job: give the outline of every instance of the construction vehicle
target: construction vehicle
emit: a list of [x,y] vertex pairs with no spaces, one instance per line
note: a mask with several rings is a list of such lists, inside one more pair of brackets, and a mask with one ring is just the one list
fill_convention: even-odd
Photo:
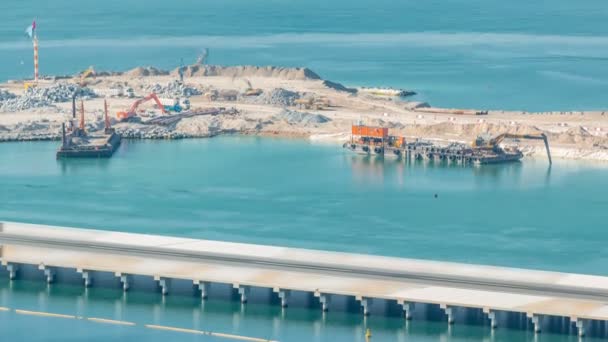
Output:
[[165,110],[169,112],[176,112],[178,113],[182,111],[182,110],[186,110],[190,109],[190,101],[186,98],[160,98],[159,100],[162,104]]
[[151,93],[145,97],[137,100],[133,103],[127,112],[122,111],[117,113],[117,118],[122,121],[125,121],[137,116],[136,110],[141,104],[146,102],[150,100],[154,100],[157,106],[163,114],[167,114],[167,111],[155,93]]
[[504,133],[492,138],[488,139],[482,136],[478,136],[472,144],[473,148],[482,149],[495,150],[500,150],[499,144],[505,139],[520,139],[541,140],[543,141],[546,149],[548,159],[550,164],[552,164],[552,160],[548,141],[547,137],[544,133],[536,134],[520,134]]
[[24,91],[26,91],[30,88],[36,88],[38,84],[36,83],[38,82],[25,82],[23,83],[24,87]]
[[244,78],[243,80],[247,85],[247,87],[244,93],[242,94],[245,96],[258,96],[262,94],[263,90],[258,88],[254,88],[249,80]]
[[95,78],[96,76],[96,72],[93,67],[94,66],[90,66],[89,68],[82,72],[80,76],[80,80],[78,81],[78,85],[82,87],[87,86],[88,84],[88,82],[86,80],[86,78],[91,77]]
[[301,108],[308,109],[322,110],[327,108],[330,107],[330,102],[328,98],[324,97],[314,98],[316,97],[305,97],[307,98],[296,99],[294,102],[295,105]]

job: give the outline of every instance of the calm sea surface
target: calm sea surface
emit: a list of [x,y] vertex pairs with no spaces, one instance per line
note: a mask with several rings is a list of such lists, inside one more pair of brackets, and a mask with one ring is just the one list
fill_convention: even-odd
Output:
[[0,4],[0,80],[32,76],[32,44],[25,38],[24,28],[37,17],[40,40],[40,67],[43,74],[73,74],[92,65],[99,69],[122,70],[140,65],[152,65],[168,68],[178,67],[182,58],[186,63],[192,63],[204,46],[210,49],[210,63],[297,66],[310,67],[324,77],[351,85],[378,85],[404,87],[418,91],[420,99],[439,106],[534,110],[563,110],[606,109],[605,95],[608,91],[608,26],[604,24],[608,9],[604,0],[505,1],[501,0],[331,0],[226,0],[220,1],[198,0],[163,1],[159,0],[106,1],[38,0],[2,0]]
[[[550,170],[545,160],[527,160],[523,163],[479,168],[444,167],[425,164],[414,165],[349,156],[335,146],[309,144],[303,141],[228,137],[215,139],[168,142],[126,142],[111,160],[55,161],[56,142],[0,144],[0,219],[364,253],[600,274],[605,274],[608,209],[606,165],[557,161]],[[412,1],[312,0],[136,1],[0,0],[0,81],[32,76],[31,44],[22,33],[33,17],[38,20],[42,74],[69,74],[88,68],[123,70],[144,64],[170,68],[193,61],[203,48],[210,48],[210,63],[307,66],[326,78],[352,85],[377,85],[403,87],[419,91],[418,99],[442,106],[499,109],[550,110],[604,109],[608,83],[608,7],[603,0],[538,2],[486,0]],[[101,324],[90,321],[20,315],[12,311],[0,311],[0,333],[17,341],[49,341],[168,340],[219,341],[211,337],[150,330],[143,324],[158,324],[290,341],[362,341],[366,326],[373,329],[373,341],[534,341],[530,333],[500,329],[491,335],[488,328],[416,321],[407,326],[399,319],[331,313],[324,318],[318,311],[290,308],[284,316],[277,307],[211,302],[202,307],[196,299],[131,293],[125,298],[117,291],[31,283],[0,278],[0,307],[133,321],[135,327]],[[575,341],[575,337],[541,335],[540,341]]]
[[[448,167],[422,163],[414,164],[349,155],[336,145],[313,144],[308,141],[245,137],[224,137],[200,140],[124,142],[112,160],[55,160],[56,142],[0,143],[0,219],[8,220],[277,245],[576,272],[608,275],[604,266],[608,260],[606,247],[608,214],[606,165],[557,161],[550,170],[545,159],[478,168]],[[145,324],[160,324],[297,341],[359,341],[365,326],[373,327],[376,340],[434,341],[440,337],[450,341],[486,340],[490,331],[481,327],[454,327],[449,332],[444,324],[415,321],[406,329],[401,319],[373,317],[364,322],[360,316],[333,312],[326,322],[316,310],[290,310],[284,318],[278,308],[251,305],[242,313],[239,305],[223,302],[202,308],[195,298],[169,299],[168,303],[153,295],[124,299],[119,291],[94,290],[85,296],[83,288],[55,287],[51,291],[42,284],[9,285],[5,277],[0,284],[0,306],[74,314],[86,309],[88,316],[136,321]],[[78,320],[79,333],[120,338],[142,336],[158,341],[169,334],[140,327],[109,327]],[[49,318],[36,318],[3,312],[0,330],[19,334],[19,328],[37,321],[46,322],[35,329],[41,342],[54,324]],[[496,342],[532,339],[524,332],[502,331],[493,337]]]

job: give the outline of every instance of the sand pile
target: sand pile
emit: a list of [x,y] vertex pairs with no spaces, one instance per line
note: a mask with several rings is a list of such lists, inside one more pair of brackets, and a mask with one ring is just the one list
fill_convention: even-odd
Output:
[[[196,64],[185,67],[184,75],[188,77],[195,76],[213,76],[236,77],[269,77],[290,80],[317,80],[322,78],[308,68],[289,68],[273,66],[228,66],[206,65],[198,65]],[[175,76],[179,75],[179,68],[176,68],[170,73]]]
[[328,88],[333,89],[338,91],[347,92],[352,94],[356,94],[357,93],[357,89],[353,88],[348,88],[341,84],[342,83],[333,82],[328,80],[324,80],[326,81],[323,81],[323,85]]
[[503,133],[524,134],[538,134],[543,132],[534,126],[516,125],[515,126],[504,124],[490,124],[486,123],[476,124],[461,124],[450,122],[441,123],[430,125],[417,125],[407,126],[406,129],[407,135],[420,136],[431,136],[442,135],[457,136],[470,139],[482,135],[495,136]]
[[159,69],[154,67],[149,66],[147,67],[137,67],[124,73],[125,75],[133,77],[155,76],[169,75],[169,71]]
[[567,144],[576,144],[580,146],[590,147],[595,146],[608,146],[608,137],[604,137],[596,136],[592,135],[589,131],[579,126],[579,127],[570,128],[566,132],[558,133],[552,133],[548,134],[549,140],[552,142]]

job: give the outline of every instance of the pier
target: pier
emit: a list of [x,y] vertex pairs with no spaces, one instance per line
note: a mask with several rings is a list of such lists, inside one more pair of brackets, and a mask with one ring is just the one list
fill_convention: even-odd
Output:
[[352,133],[350,142],[343,144],[343,148],[362,155],[387,156],[399,158],[407,161],[424,160],[464,165],[474,165],[493,164],[517,161],[523,158],[523,153],[518,148],[504,148],[498,145],[506,138],[521,139],[542,140],[545,146],[549,163],[550,165],[552,161],[547,135],[543,134],[519,134],[503,133],[493,138],[479,137],[474,141],[472,146],[460,143],[451,143],[445,146],[441,146],[427,141],[416,140],[412,142],[406,142],[405,137],[392,136],[388,135],[388,128],[366,126],[359,124],[352,126]]
[[362,316],[399,314],[404,321],[437,318],[448,324],[484,324],[492,328],[523,328],[539,333],[546,330],[572,334],[608,337],[608,277],[389,257],[257,245],[73,228],[3,222],[0,226],[0,259],[2,266],[0,276],[12,279],[36,279],[52,284],[57,282],[76,283],[84,287],[107,286],[128,291],[147,290],[169,295],[182,293],[199,296],[202,301],[212,297],[223,297],[246,304],[259,302],[272,303],[287,309],[292,306],[314,307],[329,314],[334,311],[358,311]]

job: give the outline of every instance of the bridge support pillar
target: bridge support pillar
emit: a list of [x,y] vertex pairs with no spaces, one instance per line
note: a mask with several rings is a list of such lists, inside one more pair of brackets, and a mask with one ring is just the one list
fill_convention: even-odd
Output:
[[55,270],[42,264],[41,263],[38,267],[38,269],[43,271],[46,278],[47,285],[48,284],[50,284],[54,282],[55,274]]
[[165,296],[169,294],[170,280],[170,279],[158,276],[156,276],[155,275],[154,280],[157,281],[159,286],[161,290],[162,295]]
[[528,313],[527,316],[531,321],[534,327],[534,332],[536,333],[540,333],[541,331],[541,327],[540,322],[541,324],[540,316],[532,313]]
[[315,292],[315,297],[318,297],[321,305],[321,308],[323,312],[327,312],[329,310],[329,306],[331,299],[331,295],[327,294],[323,294],[319,292]]
[[15,280],[17,276],[18,269],[19,269],[18,265],[8,263],[5,265],[7,270],[9,273],[9,279],[11,280]]
[[288,303],[290,295],[290,290],[282,290],[278,288],[274,288],[273,291],[273,292],[277,293],[278,296],[280,300],[282,309],[283,308],[286,308],[288,305]]
[[237,289],[240,296],[240,302],[243,304],[247,303],[248,299],[248,296],[250,291],[250,287],[248,286],[242,286],[238,284],[233,284],[233,288]]
[[208,298],[209,286],[209,282],[195,280],[194,283],[198,288],[201,292],[201,298],[202,300],[206,300]]
[[444,312],[447,316],[448,320],[448,324],[450,324],[450,325],[454,323],[454,315],[453,308],[447,305],[443,304],[441,304],[440,307]]
[[123,292],[127,292],[129,290],[131,282],[130,276],[126,274],[116,273],[115,272],[115,276],[119,278],[122,285]]
[[370,311],[373,300],[372,298],[368,298],[360,296],[357,296],[356,299],[358,301],[362,304],[361,305],[363,313],[364,316],[368,316],[370,313]]
[[490,321],[490,326],[492,329],[496,329],[497,328],[497,324],[496,313],[495,311],[488,308],[484,308],[483,311],[487,316]]
[[402,300],[401,300],[397,302],[402,308],[404,312],[405,319],[407,320],[411,320],[412,318],[412,307],[411,303],[406,302]]
[[92,285],[93,278],[91,272],[81,269],[77,269],[77,272],[81,274],[84,281],[84,286],[87,287],[91,287]]
[[581,320],[583,319],[573,317],[572,319],[570,320],[574,322],[577,329],[578,335],[580,337],[584,337],[585,335],[585,327],[584,320]]

